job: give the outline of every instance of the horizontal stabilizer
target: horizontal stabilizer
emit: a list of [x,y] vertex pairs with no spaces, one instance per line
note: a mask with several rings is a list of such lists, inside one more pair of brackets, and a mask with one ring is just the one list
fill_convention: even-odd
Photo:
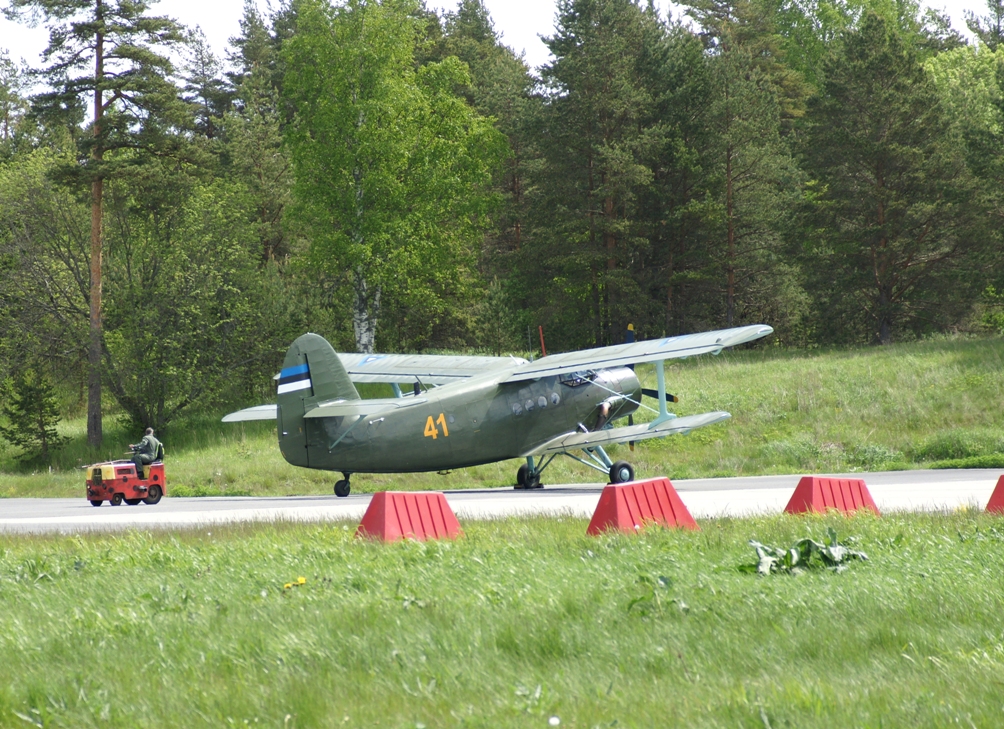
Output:
[[579,431],[575,431],[561,435],[534,448],[519,457],[541,456],[549,454],[606,445],[614,443],[633,442],[656,437],[662,437],[675,434],[685,434],[695,428],[717,423],[729,419],[730,413],[719,411],[674,418],[652,427],[648,423],[630,426],[620,427],[584,433]]
[[229,414],[223,417],[222,422],[234,422],[258,420],[275,420],[277,417],[277,404],[266,404],[243,409]]
[[429,402],[427,398],[406,397],[404,398],[389,398],[358,400],[339,400],[328,403],[322,403],[306,412],[304,417],[309,419],[354,416],[371,416],[386,412],[392,412],[399,409]]

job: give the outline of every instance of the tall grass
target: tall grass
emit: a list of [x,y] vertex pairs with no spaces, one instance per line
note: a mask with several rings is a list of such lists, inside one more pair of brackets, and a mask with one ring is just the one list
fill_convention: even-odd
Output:
[[[998,518],[965,511],[951,514],[800,518],[787,516],[703,522],[701,532],[651,529],[639,535],[586,538],[583,519],[514,519],[463,524],[467,534],[456,542],[377,544],[352,539],[352,525],[248,525],[163,535],[147,533],[72,537],[3,537],[0,570],[0,726],[547,727],[552,716],[564,727],[996,726],[1000,723],[1004,648],[999,617],[1004,594],[1004,526]],[[870,556],[841,573],[821,570],[796,576],[756,577],[737,569],[756,561],[748,539],[784,546],[803,536],[822,537],[830,525]]]
[[[667,363],[668,389],[682,399],[674,408],[679,415],[715,410],[731,411],[732,420],[682,436],[641,442],[632,453],[626,445],[611,448],[612,457],[633,462],[639,475],[668,475],[673,478],[789,473],[838,472],[959,465],[1004,466],[1004,340],[948,338],[890,346],[827,351],[793,352],[769,347]],[[286,494],[329,493],[339,475],[294,468],[283,461],[276,445],[273,423],[222,424],[221,413],[209,413],[178,420],[164,437],[168,454],[168,492],[183,494]],[[97,455],[86,448],[83,418],[67,421],[61,428],[73,440],[49,470],[32,472],[16,465],[13,449],[0,449],[0,496],[80,495],[83,479],[76,466],[110,457],[124,457],[125,445],[140,438],[109,418],[104,449]],[[354,491],[510,486],[519,463],[512,461],[449,473],[381,476],[358,474],[353,477]],[[603,476],[565,459],[557,459],[544,474],[544,483],[601,481]],[[656,386],[652,366],[637,368],[647,387]],[[635,418],[640,423],[653,415],[643,409]]]

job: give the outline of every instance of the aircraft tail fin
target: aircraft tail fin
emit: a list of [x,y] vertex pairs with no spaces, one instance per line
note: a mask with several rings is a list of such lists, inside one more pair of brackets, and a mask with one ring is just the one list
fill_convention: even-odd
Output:
[[325,441],[320,423],[312,428],[303,417],[320,404],[337,400],[359,400],[360,396],[348,376],[342,362],[329,343],[319,335],[308,333],[297,338],[287,351],[279,377],[277,391],[277,418],[279,445],[284,458],[293,465],[311,467],[311,447],[317,448],[320,443]]
[[287,351],[279,377],[277,394],[280,408],[287,404],[300,403],[311,406],[324,402],[338,399],[349,400],[361,399],[341,361],[329,343],[319,335],[308,333],[297,338]]

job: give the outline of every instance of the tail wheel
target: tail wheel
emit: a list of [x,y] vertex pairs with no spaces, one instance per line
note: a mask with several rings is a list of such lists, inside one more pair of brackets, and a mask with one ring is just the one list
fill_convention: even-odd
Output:
[[90,504],[95,507],[99,507],[103,504],[103,500],[90,500]]
[[348,480],[343,479],[336,482],[334,486],[334,492],[337,497],[347,497],[350,493],[351,488]]
[[148,495],[142,499],[145,504],[152,505],[156,504],[160,501],[163,494],[161,487],[159,485],[153,484],[148,487]]
[[609,472],[610,482],[614,484],[627,482],[634,480],[634,469],[630,464],[624,461],[619,461],[614,463]]
[[122,504],[123,500],[123,495],[119,493],[115,493],[109,501],[112,506],[118,506]]

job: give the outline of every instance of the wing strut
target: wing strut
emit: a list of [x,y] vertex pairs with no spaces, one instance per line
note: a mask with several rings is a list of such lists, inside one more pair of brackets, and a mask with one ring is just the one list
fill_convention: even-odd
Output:
[[669,413],[667,409],[667,396],[665,383],[664,360],[659,360],[655,362],[657,378],[658,395],[659,403],[659,414],[649,425],[649,429],[654,428],[663,423],[678,417],[673,413]]

